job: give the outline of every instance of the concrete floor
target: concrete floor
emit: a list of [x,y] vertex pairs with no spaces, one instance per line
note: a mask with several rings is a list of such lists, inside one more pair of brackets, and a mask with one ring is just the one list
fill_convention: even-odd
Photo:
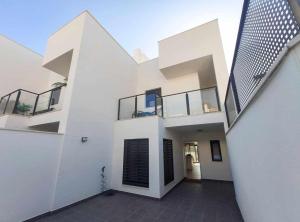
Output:
[[225,182],[202,181],[202,184],[194,183],[184,182],[175,188],[161,200],[156,200],[152,199],[119,192],[112,196],[106,196],[102,195],[81,203],[77,205],[37,220],[39,222],[116,222],[148,222],[152,221],[159,222],[213,222],[241,222],[243,221],[235,201],[233,184]]

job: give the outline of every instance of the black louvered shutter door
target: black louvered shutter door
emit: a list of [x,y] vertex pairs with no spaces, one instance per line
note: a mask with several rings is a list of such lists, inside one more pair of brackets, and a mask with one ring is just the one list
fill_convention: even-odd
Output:
[[149,187],[149,139],[132,139],[130,140],[124,140],[124,149],[123,172],[123,184],[137,186],[145,187]]
[[174,180],[174,175],[173,158],[173,149],[172,140],[164,139],[163,142],[164,160],[164,174],[165,186]]

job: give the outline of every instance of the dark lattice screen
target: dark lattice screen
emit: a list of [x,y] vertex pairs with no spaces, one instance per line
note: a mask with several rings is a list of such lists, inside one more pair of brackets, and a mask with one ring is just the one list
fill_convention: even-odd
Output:
[[149,139],[130,139],[124,141],[124,149],[123,172],[123,184],[135,186],[145,187],[149,187]]
[[173,145],[172,140],[167,139],[163,139],[163,143],[164,161],[164,178],[165,186],[174,180],[174,173],[173,156]]
[[235,97],[238,97],[238,101],[241,109],[243,109],[251,94],[270,68],[286,44],[298,34],[300,29],[287,0],[245,0],[237,42],[231,73],[234,77],[236,86],[235,93]]

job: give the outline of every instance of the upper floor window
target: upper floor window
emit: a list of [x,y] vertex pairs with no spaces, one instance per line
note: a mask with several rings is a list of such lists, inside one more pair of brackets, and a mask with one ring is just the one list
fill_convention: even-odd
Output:
[[51,98],[51,105],[53,105],[58,104],[61,92],[61,88],[56,88],[58,89],[53,90]]
[[146,106],[147,108],[151,107],[155,107],[155,103],[156,99],[157,96],[161,96],[161,88],[156,88],[158,89],[154,89],[148,90],[146,92]]

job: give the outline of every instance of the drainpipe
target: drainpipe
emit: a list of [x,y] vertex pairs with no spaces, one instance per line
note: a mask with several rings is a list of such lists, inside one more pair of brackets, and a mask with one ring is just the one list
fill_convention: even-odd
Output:
[[292,10],[297,21],[300,26],[300,0],[288,0]]

